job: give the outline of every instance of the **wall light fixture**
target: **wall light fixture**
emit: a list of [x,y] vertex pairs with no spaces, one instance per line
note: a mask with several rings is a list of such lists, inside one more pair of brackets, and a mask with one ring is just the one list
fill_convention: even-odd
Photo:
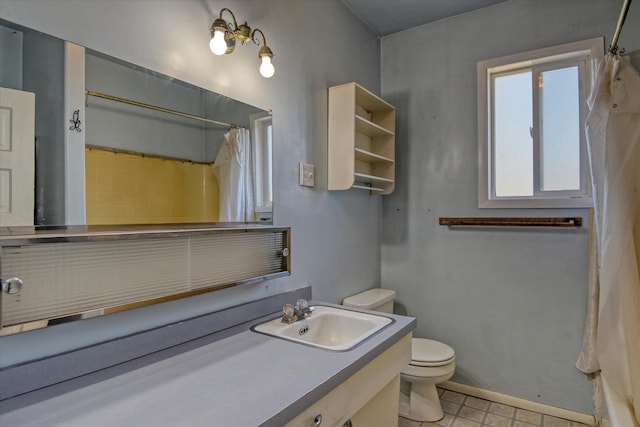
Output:
[[[246,20],[244,24],[238,25],[235,16],[231,10],[227,8],[221,8],[218,19],[215,19],[210,29],[211,35],[210,48],[213,53],[217,55],[229,54],[233,52],[237,40],[244,44],[250,41],[257,46],[261,45],[260,41],[257,37],[257,33],[262,36],[262,45],[259,50],[258,56],[261,61],[259,69],[262,76],[268,78],[272,77],[275,71],[274,67],[271,60],[274,55],[266,43],[266,38],[263,32],[257,28],[253,30],[248,26]],[[233,22],[228,23],[221,17],[225,11],[231,15]]]

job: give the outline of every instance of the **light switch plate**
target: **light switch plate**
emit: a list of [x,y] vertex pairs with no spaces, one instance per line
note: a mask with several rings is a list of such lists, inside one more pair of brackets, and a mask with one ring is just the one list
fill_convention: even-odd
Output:
[[315,170],[314,166],[309,164],[299,163],[299,185],[313,188],[315,185]]

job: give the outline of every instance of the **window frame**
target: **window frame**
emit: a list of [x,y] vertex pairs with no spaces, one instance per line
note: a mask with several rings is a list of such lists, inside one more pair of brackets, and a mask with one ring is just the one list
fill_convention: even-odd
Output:
[[[586,100],[590,90],[593,72],[594,59],[604,56],[604,37],[591,39],[480,61],[477,65],[478,105],[478,208],[571,208],[592,206],[591,190],[584,124],[586,117]],[[580,189],[564,191],[541,191],[540,170],[540,92],[535,86],[541,72],[578,65],[579,90],[580,146]],[[519,196],[499,197],[495,195],[494,141],[492,124],[493,120],[493,104],[494,98],[493,83],[496,77],[523,70],[532,70],[533,119],[533,167],[534,191],[532,196]]]
[[252,153],[254,172],[254,209],[258,216],[262,219],[269,217],[273,209],[273,201],[272,174],[273,150],[272,131],[273,129],[272,116],[270,112],[262,112],[250,115],[250,130],[252,137]]

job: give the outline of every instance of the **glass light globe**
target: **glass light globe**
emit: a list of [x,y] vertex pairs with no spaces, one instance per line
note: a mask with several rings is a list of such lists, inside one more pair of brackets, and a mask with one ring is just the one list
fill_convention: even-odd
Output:
[[261,65],[259,69],[261,75],[266,78],[269,78],[273,76],[275,72],[275,68],[271,62],[271,60],[270,56],[264,55],[266,56],[262,56],[262,61]]
[[224,31],[216,30],[213,37],[210,42],[210,48],[213,53],[217,55],[224,55],[227,49],[227,45],[224,37]]

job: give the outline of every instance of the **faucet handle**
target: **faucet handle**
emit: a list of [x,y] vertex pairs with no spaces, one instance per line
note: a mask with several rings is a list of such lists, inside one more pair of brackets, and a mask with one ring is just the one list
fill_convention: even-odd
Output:
[[297,318],[296,311],[295,307],[291,304],[287,304],[289,303],[283,305],[283,317],[282,321],[288,323],[293,323],[296,319]]
[[284,304],[283,309],[283,313],[285,318],[289,318],[294,316],[295,314],[295,309],[293,305],[291,304]]
[[310,316],[315,309],[314,307],[309,305],[307,300],[303,299],[299,299],[296,303],[295,310],[297,316],[299,320],[307,317]]

